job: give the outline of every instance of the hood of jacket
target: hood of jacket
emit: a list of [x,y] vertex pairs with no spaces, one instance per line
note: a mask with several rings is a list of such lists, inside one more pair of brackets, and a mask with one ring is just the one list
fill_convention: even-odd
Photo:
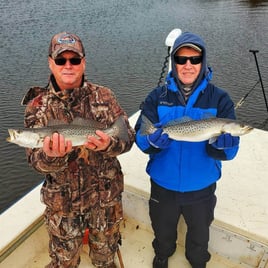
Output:
[[174,60],[174,57],[179,47],[184,44],[190,43],[195,45],[201,48],[202,50],[202,64],[201,69],[199,75],[193,85],[193,90],[197,89],[196,88],[207,75],[209,71],[208,66],[207,68],[206,53],[206,47],[205,43],[202,38],[198,35],[193,33],[188,32],[184,32],[175,40],[172,51],[171,52],[171,65],[172,69],[170,74],[174,79],[180,90],[182,86],[182,85],[179,79],[176,69],[176,64]]

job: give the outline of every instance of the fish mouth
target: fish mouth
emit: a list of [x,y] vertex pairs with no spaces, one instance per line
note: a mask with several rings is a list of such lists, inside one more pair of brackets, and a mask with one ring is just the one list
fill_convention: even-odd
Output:
[[6,138],[6,141],[11,142],[14,140],[14,130],[12,129],[8,129],[9,137]]
[[245,133],[247,133],[251,132],[254,128],[255,127],[248,126],[244,128]]

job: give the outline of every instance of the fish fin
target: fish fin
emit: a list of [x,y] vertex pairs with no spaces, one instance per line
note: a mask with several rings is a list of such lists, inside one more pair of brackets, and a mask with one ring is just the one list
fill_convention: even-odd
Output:
[[211,137],[209,140],[209,144],[211,144],[215,142],[216,142],[216,141],[218,137],[219,136],[213,136],[215,137]]
[[68,123],[65,122],[57,119],[49,119],[48,122],[47,127],[59,126],[63,125],[67,125]]
[[216,116],[214,114],[207,112],[202,115],[202,119],[206,119],[215,118]]
[[142,115],[141,118],[142,122],[141,120],[140,133],[141,135],[145,135],[152,134],[156,129],[151,121],[144,115]]
[[116,135],[118,138],[127,142],[129,142],[129,138],[128,131],[126,124],[126,123],[123,116],[121,115],[115,122],[112,126],[111,128],[118,130],[116,131]]
[[189,122],[194,120],[190,117],[188,116],[183,116],[183,117],[172,120],[168,122],[166,122],[168,123],[164,125],[165,127],[170,126],[176,125],[182,123],[184,123]]
[[60,126],[64,125],[77,126],[87,126],[98,129],[105,129],[107,126],[101,123],[94,120],[81,118],[82,117],[75,117],[72,122],[68,123],[64,121],[56,119],[50,119],[47,126],[50,127]]
[[103,129],[107,128],[108,127],[104,124],[94,120],[90,119],[86,119],[79,117],[75,117],[71,123],[70,124],[70,125],[83,126],[87,126],[98,129],[102,130]]

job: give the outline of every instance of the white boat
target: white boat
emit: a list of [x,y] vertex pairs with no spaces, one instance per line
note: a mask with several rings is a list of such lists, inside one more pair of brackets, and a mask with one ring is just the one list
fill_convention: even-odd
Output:
[[[215,219],[210,229],[210,236],[209,249],[213,257],[206,267],[211,268],[237,268],[241,267],[252,268],[268,268],[268,166],[267,162],[268,150],[268,132],[255,129],[250,134],[241,137],[240,149],[235,160],[223,162],[223,173],[218,185],[216,193],[218,199],[215,211]],[[125,178],[125,190],[123,194],[124,221],[121,227],[122,237],[122,245],[116,259],[118,268],[151,268],[154,254],[151,244],[153,237],[148,210],[149,188],[149,178],[145,171],[148,156],[142,153],[134,143],[130,152],[119,156]],[[49,262],[48,251],[48,236],[45,229],[42,216],[44,208],[40,201],[40,191],[41,185],[39,185],[10,208],[0,215],[0,268],[42,268]],[[179,267],[184,268],[190,267],[184,256],[184,242],[186,227],[182,218],[178,227],[177,251],[169,260],[169,268]],[[84,244],[80,268],[93,267],[88,256],[88,246]],[[167,37],[166,46],[172,46],[174,39],[181,33],[180,29],[174,29]],[[129,120],[133,127],[140,112],[136,112]],[[122,255],[122,263],[118,260]]]
[[[249,267],[268,268],[268,180],[268,167],[267,162],[268,132],[255,129],[249,134],[241,137],[240,151],[234,160],[227,162],[223,162],[223,175],[218,184],[217,194],[218,200],[215,212],[215,220],[211,227],[209,248],[212,254],[212,259],[208,264],[208,268],[241,267]],[[123,199],[125,220],[121,227],[123,243],[120,250],[125,268],[148,268],[152,267],[153,250],[151,244],[153,237],[148,213],[149,179],[145,171],[147,156],[134,145],[131,151],[119,157],[125,177],[125,188]],[[10,208],[0,215],[0,268],[40,268],[49,262],[48,251],[48,236],[44,227],[42,215],[44,208],[40,201],[40,184]],[[186,227],[182,219],[178,227],[179,233],[178,248],[175,255],[170,258],[169,264],[170,268],[180,267],[185,268],[190,267],[184,256],[184,239]],[[88,267],[93,267],[87,253],[88,247],[84,245],[82,256],[81,268]],[[131,124],[135,125],[138,113],[130,117]],[[119,268],[120,266],[118,257],[115,257]]]

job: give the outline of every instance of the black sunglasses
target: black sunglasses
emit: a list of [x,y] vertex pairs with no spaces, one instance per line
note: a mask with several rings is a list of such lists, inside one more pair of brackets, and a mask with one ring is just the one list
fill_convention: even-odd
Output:
[[186,64],[187,60],[190,60],[190,63],[194,65],[196,65],[202,62],[202,56],[194,56],[190,57],[182,56],[174,56],[174,60],[176,64],[182,65]]
[[55,58],[54,61],[56,65],[61,65],[61,66],[65,65],[68,60],[70,60],[68,61],[72,64],[70,65],[80,65],[82,58],[72,58],[68,59],[64,58]]

